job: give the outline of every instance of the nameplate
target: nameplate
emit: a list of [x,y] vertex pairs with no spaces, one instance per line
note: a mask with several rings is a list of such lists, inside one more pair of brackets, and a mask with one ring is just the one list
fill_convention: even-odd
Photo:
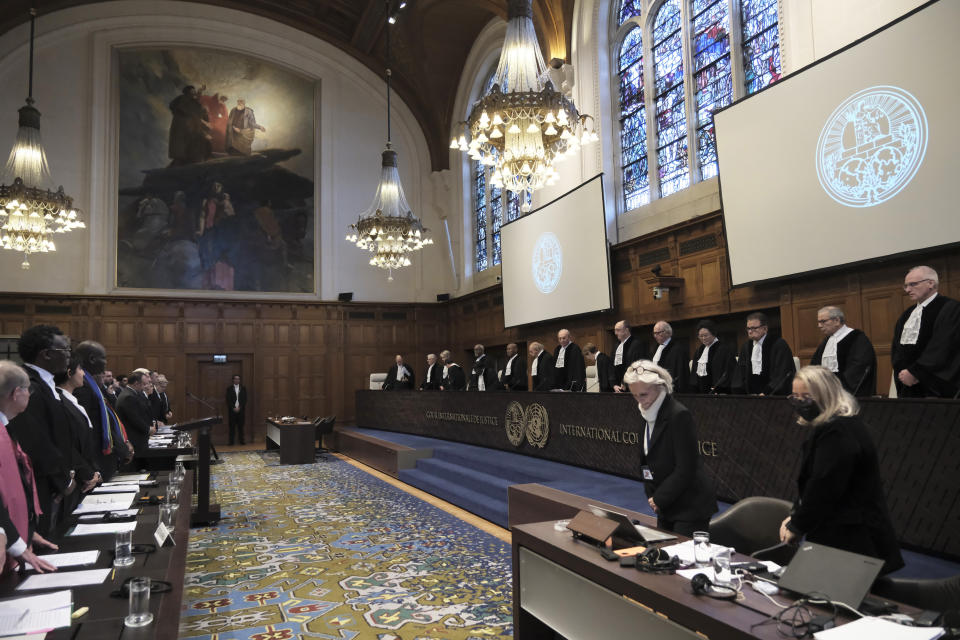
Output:
[[576,515],[568,524],[568,528],[578,536],[596,543],[603,543],[612,536],[613,532],[617,529],[618,523],[607,518],[602,518],[586,511],[580,511]]
[[169,530],[164,523],[160,522],[157,527],[154,533],[154,537],[158,548],[163,547],[166,541],[169,540],[174,547],[175,543],[171,535]]

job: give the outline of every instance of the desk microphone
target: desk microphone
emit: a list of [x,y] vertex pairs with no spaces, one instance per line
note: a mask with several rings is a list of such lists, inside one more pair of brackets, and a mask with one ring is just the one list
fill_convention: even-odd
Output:
[[771,395],[775,395],[782,386],[786,383],[788,379],[794,376],[796,372],[794,371],[790,371],[781,378],[775,386],[771,387]]
[[858,393],[861,387],[872,370],[872,366],[868,365],[865,369],[863,374],[860,380],[854,390],[852,395],[857,396]]
[[186,391],[185,393],[187,397],[196,401],[210,409],[215,412],[217,411],[217,408],[208,402],[201,398],[195,395],[189,391]]
[[711,389],[710,394],[716,395],[719,393],[718,388],[725,382],[728,375],[729,371],[724,371],[723,373],[717,382]]

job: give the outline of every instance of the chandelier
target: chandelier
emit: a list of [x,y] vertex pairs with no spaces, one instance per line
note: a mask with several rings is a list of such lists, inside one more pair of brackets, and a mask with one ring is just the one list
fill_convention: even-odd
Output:
[[85,228],[85,223],[72,205],[72,198],[65,194],[62,186],[55,192],[45,187],[51,180],[48,164],[40,135],[40,113],[33,105],[33,56],[36,12],[30,9],[30,20],[29,87],[26,105],[19,109],[19,129],[5,169],[4,184],[0,184],[0,248],[24,253],[22,268],[29,269],[29,254],[55,251],[56,247],[50,236],[56,233],[65,233],[77,228]]
[[[373,253],[368,264],[389,271],[388,280],[393,281],[392,271],[412,264],[408,254],[433,243],[428,231],[411,211],[404,194],[397,167],[397,152],[391,148],[390,105],[391,72],[390,67],[390,25],[395,23],[397,13],[391,11],[390,0],[385,3],[388,23],[386,27],[386,43],[387,129],[386,147],[382,154],[381,177],[372,203],[369,208],[359,214],[358,222],[350,225],[346,240],[361,249]],[[401,1],[398,10],[404,8],[405,3]]]
[[[594,121],[591,116],[579,113],[572,100],[554,88],[537,40],[533,22],[532,0],[509,0],[507,32],[492,88],[474,106],[467,121],[463,123],[464,133],[451,139],[450,148],[469,153],[470,158],[492,168],[491,185],[519,194],[532,195],[533,191],[555,183],[559,175],[553,163],[577,152],[580,146],[598,140],[597,135],[587,121]],[[525,212],[530,210],[529,198],[525,197],[521,209]]]

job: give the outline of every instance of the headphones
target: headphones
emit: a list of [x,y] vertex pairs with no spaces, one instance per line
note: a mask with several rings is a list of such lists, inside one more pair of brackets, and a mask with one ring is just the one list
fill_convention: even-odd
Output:
[[736,589],[726,586],[715,585],[705,573],[697,573],[691,580],[692,589],[694,594],[699,595],[704,595],[715,599],[730,600],[736,599],[738,593]]
[[650,547],[636,558],[636,569],[647,573],[668,574],[674,574],[679,567],[680,563],[678,556],[672,556],[661,548],[657,547]]

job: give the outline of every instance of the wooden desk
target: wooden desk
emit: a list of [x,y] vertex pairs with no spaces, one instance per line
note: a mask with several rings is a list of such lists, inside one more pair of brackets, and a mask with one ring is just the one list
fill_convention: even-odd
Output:
[[268,449],[280,448],[280,464],[312,464],[315,460],[315,452],[316,428],[312,422],[299,421],[292,423],[283,423],[278,420],[267,418],[266,423],[266,445]]
[[[47,633],[48,640],[121,640],[134,640],[147,639],[174,640],[178,637],[189,530],[191,495],[189,491],[181,491],[174,536],[175,547],[166,546],[151,553],[135,555],[135,562],[132,566],[116,570],[115,576],[101,584],[72,588],[74,608],[89,607],[89,612],[69,626]],[[128,610],[128,598],[110,596],[111,592],[119,588],[128,577],[144,576],[170,583],[170,592],[151,595],[150,608],[155,620],[148,626],[137,628],[125,628],[123,622]],[[112,534],[71,537],[63,536],[78,520],[72,515],[58,530],[52,541],[58,544],[62,553],[97,549],[101,552],[96,564],[75,569],[112,568],[114,542]],[[133,536],[133,544],[155,544],[153,536],[159,517],[159,505],[143,505]],[[14,592],[15,588],[25,576],[10,574],[0,579],[0,598],[38,594],[44,591]],[[162,482],[160,487],[142,489],[139,495],[163,495],[165,488]],[[193,482],[192,471],[187,471],[183,487]]]

